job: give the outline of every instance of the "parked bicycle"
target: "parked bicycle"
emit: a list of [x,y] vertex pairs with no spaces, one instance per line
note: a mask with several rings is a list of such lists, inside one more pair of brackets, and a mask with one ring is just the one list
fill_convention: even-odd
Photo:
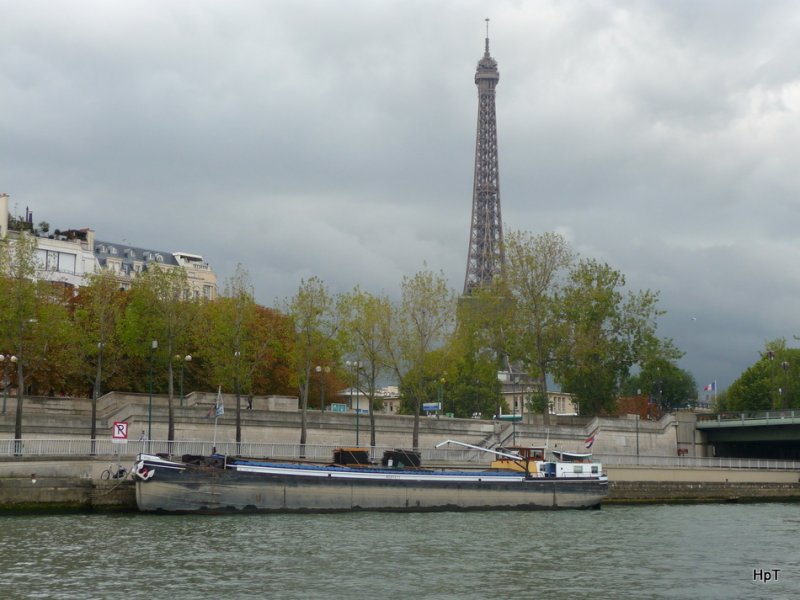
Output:
[[101,474],[101,479],[105,480],[112,479],[125,479],[127,476],[127,469],[119,464],[111,463],[108,468],[104,470]]

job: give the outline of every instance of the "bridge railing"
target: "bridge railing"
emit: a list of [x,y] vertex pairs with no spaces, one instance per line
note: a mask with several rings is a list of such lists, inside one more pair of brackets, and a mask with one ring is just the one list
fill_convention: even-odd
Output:
[[792,409],[779,409],[781,410],[761,411],[727,412],[711,414],[697,414],[697,424],[714,422],[718,423],[736,421],[765,421],[779,423],[787,420],[800,419],[800,410]]

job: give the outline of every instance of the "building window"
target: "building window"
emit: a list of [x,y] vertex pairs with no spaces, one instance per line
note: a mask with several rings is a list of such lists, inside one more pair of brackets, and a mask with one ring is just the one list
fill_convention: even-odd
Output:
[[58,252],[54,251],[46,251],[46,262],[45,266],[46,270],[51,271],[58,271]]

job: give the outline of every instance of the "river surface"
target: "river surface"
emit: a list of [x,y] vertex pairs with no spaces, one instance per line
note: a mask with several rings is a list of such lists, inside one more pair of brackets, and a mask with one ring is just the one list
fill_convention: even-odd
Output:
[[676,599],[799,598],[800,588],[800,504],[715,504],[707,505],[610,506],[598,511],[437,513],[408,514],[378,513],[236,516],[69,515],[0,517],[0,598],[81,598],[214,599],[241,598],[378,600],[383,599]]

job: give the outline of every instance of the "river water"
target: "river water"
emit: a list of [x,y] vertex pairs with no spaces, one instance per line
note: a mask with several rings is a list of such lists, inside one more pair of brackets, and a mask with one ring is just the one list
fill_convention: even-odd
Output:
[[433,513],[364,513],[308,515],[208,516],[98,515],[16,516],[0,517],[0,598],[136,598],[181,600],[210,598],[343,599],[599,599],[671,599],[800,598],[800,504],[717,504],[705,505],[609,506],[597,511]]

